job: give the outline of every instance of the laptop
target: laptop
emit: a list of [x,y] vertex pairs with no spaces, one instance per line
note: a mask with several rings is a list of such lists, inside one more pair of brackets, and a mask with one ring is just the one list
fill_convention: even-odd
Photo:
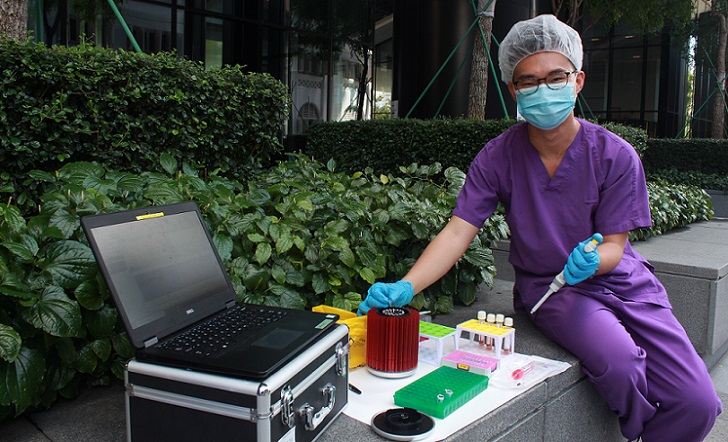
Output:
[[[190,201],[185,202],[82,217],[81,222],[102,274],[110,290],[128,335],[136,350],[136,358],[141,361],[249,379],[264,379],[333,328],[339,315],[239,303],[197,204]],[[210,329],[223,323],[222,328]]]

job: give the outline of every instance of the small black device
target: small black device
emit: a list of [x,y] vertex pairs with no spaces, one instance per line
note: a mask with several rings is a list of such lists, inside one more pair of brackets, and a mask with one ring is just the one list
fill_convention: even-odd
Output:
[[374,416],[371,423],[372,429],[379,435],[390,440],[401,441],[415,441],[428,437],[434,429],[434,420],[430,417],[420,413],[414,409],[410,408],[394,408],[385,411]]

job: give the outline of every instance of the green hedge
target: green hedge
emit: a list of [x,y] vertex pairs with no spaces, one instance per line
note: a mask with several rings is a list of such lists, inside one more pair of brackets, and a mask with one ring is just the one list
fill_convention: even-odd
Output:
[[16,199],[33,198],[32,194],[23,195],[22,179],[30,169],[54,170],[69,161],[96,161],[116,170],[136,172],[158,170],[160,153],[167,152],[180,162],[197,163],[209,171],[220,169],[222,174],[238,179],[244,178],[261,163],[270,163],[282,148],[280,144],[280,130],[288,109],[288,98],[286,86],[267,74],[245,73],[239,65],[207,70],[200,63],[176,59],[175,53],[142,54],[83,45],[74,47],[49,47],[29,41],[1,40],[0,46],[0,161],[4,168],[0,177],[6,186],[14,185]]
[[[336,160],[340,168],[352,172],[368,167],[383,173],[395,173],[400,165],[413,163],[424,164],[439,163],[467,170],[473,158],[488,141],[498,136],[517,121],[510,119],[500,120],[446,119],[422,120],[418,119],[381,119],[377,120],[317,123],[307,131],[305,152],[321,161],[327,161],[330,157]],[[632,144],[641,156],[647,148],[647,136],[644,130],[615,123],[602,123],[604,127],[614,132]]]
[[[122,375],[124,362],[134,354],[79,223],[81,216],[186,200],[198,202],[239,299],[252,303],[302,309],[323,303],[354,311],[369,286],[376,280],[392,280],[401,277],[448,220],[465,174],[453,167],[445,171],[446,184],[437,184],[430,179],[441,172],[440,165],[404,167],[397,175],[374,175],[371,170],[350,174],[336,172],[333,161],[325,166],[302,157],[262,172],[255,181],[245,184],[213,174],[202,179],[194,168],[178,169],[175,159],[164,153],[161,157],[164,173],[148,172],[137,174],[108,170],[94,163],[68,163],[55,172],[32,171],[29,178],[46,184],[39,214],[25,218],[16,205],[0,204],[0,419],[52,404],[59,397],[74,397],[83,384],[102,384]],[[491,285],[495,270],[489,242],[506,237],[509,231],[502,216],[496,215],[483,227],[457,265],[437,283],[413,299],[412,306],[443,313],[452,309],[454,301],[470,305],[480,284]]]
[[683,140],[669,139],[648,139],[648,148],[643,158],[644,169],[649,173],[665,169],[675,169],[679,171],[693,171],[708,175],[713,174],[728,175],[728,140],[706,139],[687,139]]
[[515,120],[436,119],[432,120],[407,119],[379,119],[375,120],[317,123],[307,131],[305,152],[320,161],[326,161],[331,158],[335,159],[340,169],[352,172],[369,167],[380,173],[395,173],[401,165],[414,163],[423,164],[439,163],[467,170],[473,158],[487,141],[497,136],[514,124]]

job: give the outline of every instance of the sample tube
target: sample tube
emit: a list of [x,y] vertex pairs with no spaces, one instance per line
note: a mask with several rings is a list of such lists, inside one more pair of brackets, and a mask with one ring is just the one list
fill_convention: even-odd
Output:
[[[505,354],[509,354],[511,350],[511,340],[513,335],[511,334],[510,334],[504,338],[503,345],[503,353]],[[504,320],[504,327],[508,329],[512,329],[513,327],[513,318],[511,317],[505,317]]]
[[523,366],[519,368],[518,368],[512,372],[512,378],[515,380],[519,380],[523,378],[526,374],[532,371],[535,367],[535,365],[533,361],[531,361]]
[[498,328],[502,328],[504,324],[504,315],[502,314],[497,314],[495,319],[496,325]]
[[[496,316],[494,313],[489,313],[487,316],[487,321],[488,325],[495,326]],[[493,348],[494,339],[490,337],[486,337],[486,349],[488,350],[492,350]]]
[[[480,324],[484,324],[486,320],[486,313],[484,310],[480,310],[479,312],[478,310],[477,318]],[[479,337],[479,345],[484,347],[485,343],[485,339],[484,335],[481,334]]]

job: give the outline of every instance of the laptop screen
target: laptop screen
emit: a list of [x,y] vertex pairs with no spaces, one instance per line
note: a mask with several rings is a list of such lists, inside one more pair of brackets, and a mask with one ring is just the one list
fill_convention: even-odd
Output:
[[140,331],[142,340],[152,336],[163,337],[168,328],[194,322],[223,308],[228,301],[234,300],[234,293],[229,284],[221,264],[196,211],[187,211],[179,213],[165,214],[161,212],[140,216],[130,221],[92,227],[89,232],[103,256],[97,258],[106,274],[112,293],[123,294],[117,304],[131,329]]

